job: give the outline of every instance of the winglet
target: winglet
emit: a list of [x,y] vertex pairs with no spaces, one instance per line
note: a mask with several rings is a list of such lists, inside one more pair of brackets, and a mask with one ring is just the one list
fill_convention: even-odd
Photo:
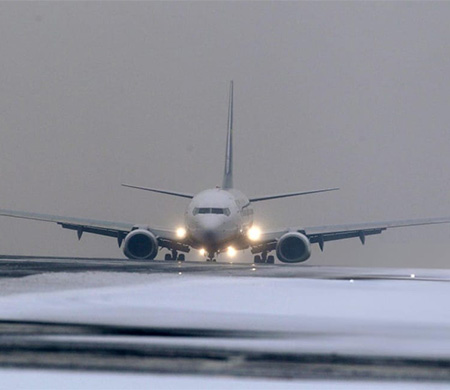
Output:
[[228,189],[233,187],[233,144],[232,140],[233,130],[233,81],[230,82],[229,101],[228,117],[227,140],[226,146],[225,165],[224,174],[222,188]]

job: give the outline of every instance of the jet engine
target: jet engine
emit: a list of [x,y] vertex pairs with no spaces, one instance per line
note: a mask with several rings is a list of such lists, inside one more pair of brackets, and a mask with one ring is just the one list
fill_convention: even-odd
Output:
[[145,229],[140,228],[132,231],[125,237],[124,243],[124,247],[123,251],[126,256],[130,259],[138,259],[142,260],[144,259],[153,260],[156,256],[158,252],[158,243],[156,238],[153,233]]
[[311,255],[311,247],[309,239],[305,235],[298,232],[290,232],[283,235],[279,240],[276,247],[276,253],[279,260],[286,263],[297,263],[306,261]]

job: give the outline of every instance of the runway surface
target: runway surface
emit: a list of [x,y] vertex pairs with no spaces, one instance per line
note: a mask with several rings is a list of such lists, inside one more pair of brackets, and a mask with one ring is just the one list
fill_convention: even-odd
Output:
[[60,258],[0,255],[0,278],[14,278],[46,273],[67,272],[113,272],[147,274],[175,274],[181,272],[188,274],[202,274],[219,276],[235,276],[325,279],[397,279],[401,280],[414,278],[424,280],[450,281],[450,270],[445,270],[378,268],[346,267],[317,266],[301,264],[290,265],[284,264],[258,264],[239,262],[230,263],[214,262],[184,262],[159,260],[149,261],[140,261],[124,259],[89,258]]
[[450,270],[377,269],[274,264],[173,262],[165,261],[133,261],[121,259],[79,259],[0,256],[0,367],[153,373],[169,375],[196,375],[202,378],[213,377],[268,379],[281,381],[314,379],[341,380],[377,380],[446,383],[450,380],[450,312],[447,298],[450,293]]

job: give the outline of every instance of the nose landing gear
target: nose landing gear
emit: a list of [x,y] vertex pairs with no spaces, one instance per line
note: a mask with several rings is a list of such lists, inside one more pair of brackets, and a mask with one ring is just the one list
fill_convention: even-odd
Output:
[[207,260],[205,261],[210,262],[216,262],[215,253],[213,252],[209,252],[207,256]]

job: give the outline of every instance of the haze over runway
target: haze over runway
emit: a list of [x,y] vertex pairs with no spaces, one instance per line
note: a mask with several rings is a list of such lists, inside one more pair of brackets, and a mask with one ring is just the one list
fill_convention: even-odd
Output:
[[[249,195],[339,186],[341,191],[298,199],[279,200],[255,207],[256,221],[263,226],[297,226],[445,216],[450,215],[449,130],[449,28],[450,4],[444,3],[299,3],[1,3],[0,126],[1,208],[151,224],[155,226],[175,226],[181,221],[186,201],[120,188],[121,181],[194,193],[221,183],[228,80],[235,81],[235,185]],[[315,247],[311,263],[337,265],[448,267],[450,226],[431,226],[390,232],[368,239],[364,248],[357,239],[328,245],[322,255]],[[0,253],[41,255],[118,257],[121,253],[113,239],[84,236],[79,244],[75,234],[52,225],[0,219]]]

